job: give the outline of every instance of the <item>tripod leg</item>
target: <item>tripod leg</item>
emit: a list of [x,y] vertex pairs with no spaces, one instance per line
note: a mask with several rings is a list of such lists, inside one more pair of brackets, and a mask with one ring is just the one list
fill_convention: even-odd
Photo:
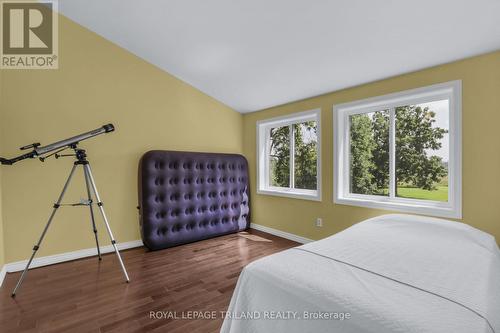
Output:
[[100,211],[102,216],[113,247],[114,249],[127,282],[130,281],[119,251],[116,245],[116,240],[115,240],[108,222],[105,212],[103,208],[103,204],[99,196],[91,170],[90,165],[88,164],[84,164],[84,169],[90,182],[92,188],[95,196],[97,200],[97,205]]
[[64,186],[60,195],[57,201],[53,206],[53,210],[45,227],[37,243],[33,248],[33,252],[28,262],[11,295],[13,297],[15,297],[17,291],[21,285],[30,266],[36,253],[39,248],[52,221],[58,209],[70,182],[76,168],[76,165],[73,166]]
[[99,243],[98,238],[97,230],[95,222],[95,218],[93,208],[93,203],[92,198],[89,181],[89,178],[86,171],[84,166],[84,174],[86,187],[88,196],[90,213],[93,230],[95,237],[96,244],[98,256],[98,260],[102,260]]

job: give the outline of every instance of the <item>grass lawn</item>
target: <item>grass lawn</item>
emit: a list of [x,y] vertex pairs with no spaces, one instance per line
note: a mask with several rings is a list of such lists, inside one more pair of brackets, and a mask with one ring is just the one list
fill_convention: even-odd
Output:
[[440,201],[444,202],[448,201],[448,186],[443,186],[439,185],[436,190],[431,191],[413,187],[398,187],[397,192],[399,197],[409,198],[416,199],[422,199],[427,200]]

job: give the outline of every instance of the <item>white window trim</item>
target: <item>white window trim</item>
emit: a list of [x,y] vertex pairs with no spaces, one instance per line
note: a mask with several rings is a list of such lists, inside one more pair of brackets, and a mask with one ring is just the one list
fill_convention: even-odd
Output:
[[[460,219],[462,218],[462,127],[461,123],[462,103],[462,84],[460,80],[448,82],[376,97],[348,103],[338,104],[333,107],[333,119],[335,131],[334,140],[334,203],[373,208]],[[450,154],[448,168],[448,202],[444,203],[435,201],[355,194],[350,193],[349,186],[349,149],[345,149],[349,146],[349,115],[377,111],[394,108],[403,105],[429,102],[443,99],[449,99],[449,136]],[[395,168],[394,161],[390,161],[390,169]],[[396,185],[392,179],[390,186],[394,189]],[[395,139],[389,138],[391,142]]]
[[[322,201],[321,184],[321,108],[307,111],[291,114],[285,116],[257,121],[256,126],[257,154],[257,194],[269,195],[287,197],[299,199],[318,201]],[[288,188],[276,187],[268,186],[269,182],[268,151],[267,143],[271,128],[290,125],[306,121],[316,121],[317,127],[317,190],[312,190]],[[292,136],[291,134],[291,148],[293,148]],[[293,163],[293,154],[290,155]]]

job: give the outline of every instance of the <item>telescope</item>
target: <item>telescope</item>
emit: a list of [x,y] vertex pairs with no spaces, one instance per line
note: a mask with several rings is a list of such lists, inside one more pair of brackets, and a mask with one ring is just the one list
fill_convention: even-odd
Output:
[[27,150],[33,148],[30,152],[24,154],[10,159],[0,157],[0,163],[4,165],[11,165],[17,162],[25,159],[39,157],[43,162],[44,158],[43,155],[51,152],[57,150],[63,150],[67,148],[70,148],[82,141],[98,135],[111,132],[116,128],[111,124],[107,124],[94,130],[75,136],[44,146],[40,147],[40,143],[35,143],[21,147],[20,150]]
[[[33,252],[26,265],[11,295],[14,298],[16,293],[20,287],[35,256],[47,232],[58,209],[63,206],[88,206],[90,211],[90,217],[95,238],[98,257],[101,261],[101,251],[98,238],[93,205],[96,203],[101,215],[112,245],[124,275],[126,282],[129,282],[129,278],[112,232],[100,197],[98,192],[87,156],[86,151],[78,148],[79,142],[96,136],[102,134],[111,132],[115,130],[113,124],[106,124],[94,130],[53,143],[42,147],[39,143],[35,143],[21,147],[20,150],[31,150],[27,153],[10,159],[0,157],[0,163],[6,165],[11,165],[17,162],[25,159],[38,157],[42,162],[49,157],[55,155],[55,158],[73,156],[76,160],[57,200],[52,207],[53,209],[48,221],[40,236],[39,240],[33,248]],[[87,195],[87,199],[75,204],[63,204],[62,201],[71,180],[78,166],[82,166]],[[74,154],[59,154],[62,150],[70,149],[74,150]]]

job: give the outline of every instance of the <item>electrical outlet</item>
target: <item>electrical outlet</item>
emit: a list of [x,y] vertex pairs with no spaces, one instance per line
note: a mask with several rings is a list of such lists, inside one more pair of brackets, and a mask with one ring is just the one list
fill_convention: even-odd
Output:
[[316,221],[316,227],[321,227],[323,226],[322,219],[323,218],[317,218]]

